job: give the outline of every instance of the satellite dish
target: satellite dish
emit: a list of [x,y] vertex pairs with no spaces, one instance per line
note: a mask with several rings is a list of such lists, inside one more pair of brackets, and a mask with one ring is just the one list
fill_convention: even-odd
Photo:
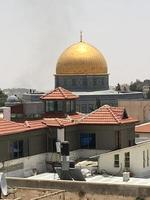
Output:
[[7,184],[6,179],[4,175],[4,173],[0,173],[0,189],[3,195],[6,196],[7,194]]

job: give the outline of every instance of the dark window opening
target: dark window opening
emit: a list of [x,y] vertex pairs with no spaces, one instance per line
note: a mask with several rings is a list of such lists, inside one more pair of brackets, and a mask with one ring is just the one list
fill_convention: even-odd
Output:
[[74,87],[78,86],[77,85],[76,79],[72,79],[72,86]]
[[67,113],[71,113],[75,112],[75,102],[71,100],[69,101],[70,100],[66,101],[66,111]]
[[114,167],[119,167],[119,154],[115,154],[114,157]]
[[46,101],[46,112],[62,112],[63,110],[63,101]]
[[121,135],[120,131],[116,131],[115,133],[115,137],[116,149],[120,149],[121,147],[121,137],[120,133]]
[[46,112],[54,111],[55,110],[55,106],[54,101],[46,101]]
[[81,107],[81,112],[83,113],[87,113],[87,104],[82,104]]
[[13,156],[10,156],[14,159],[20,158],[24,156],[23,145],[23,140],[19,140],[14,142],[11,144],[11,155]]
[[90,133],[86,134],[80,134],[80,148],[85,149],[95,149],[96,148],[96,144],[95,135],[96,134]]
[[130,168],[130,152],[126,152],[125,155],[125,168]]

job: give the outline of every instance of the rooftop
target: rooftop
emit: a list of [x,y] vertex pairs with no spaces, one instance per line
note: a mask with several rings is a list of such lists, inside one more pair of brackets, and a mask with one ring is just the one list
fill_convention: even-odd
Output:
[[[95,183],[102,183],[107,184],[111,185],[109,184],[124,185],[137,185],[150,186],[150,178],[138,178],[130,177],[129,181],[125,182],[123,181],[123,177],[121,176],[114,176],[105,174],[103,175],[98,175],[90,176],[86,178],[86,182]],[[55,173],[42,173],[44,174],[40,174],[33,176],[32,176],[26,179],[37,180],[59,180],[59,178],[57,174]]]
[[96,125],[94,124],[105,125],[118,125],[128,123],[134,123],[138,121],[136,120],[131,117],[127,115],[126,110],[122,107],[112,107],[108,105],[105,105],[90,113],[86,115],[82,113],[77,112],[73,114],[57,113],[52,113],[44,116],[44,118],[37,120],[25,121],[21,123],[14,122],[5,120],[4,119],[0,119],[0,136],[18,133],[25,132],[38,129],[50,127],[57,127],[61,128],[63,127],[81,124],[87,124],[87,125],[91,124]]
[[41,99],[46,100],[68,100],[77,99],[78,97],[78,96],[67,90],[61,87],[59,87],[55,89],[45,95],[42,96]]
[[138,133],[150,133],[150,122],[142,124],[136,126],[135,128],[135,132]]
[[25,132],[38,129],[50,127],[62,127],[74,125],[79,123],[79,121],[83,116],[84,115],[79,113],[75,113],[71,115],[60,115],[62,116],[56,115],[48,116],[48,117],[38,120],[25,121],[21,123],[13,122],[14,121],[9,121],[4,119],[0,119],[0,136],[12,134],[18,133]]
[[87,96],[85,95],[118,95],[116,96],[121,95],[119,96],[134,94],[142,94],[142,92],[132,92],[134,91],[130,92],[123,93],[119,92],[118,94],[118,91],[112,90],[102,90],[100,91],[84,91],[72,92],[75,94],[79,96],[83,95]]
[[81,119],[80,124],[118,124],[131,123],[136,122],[138,121],[128,116],[124,107],[112,107],[108,105],[105,105],[92,112]]
[[15,133],[19,133],[22,132],[27,131],[26,126],[25,128],[24,124],[22,124],[6,120],[2,119],[0,119],[0,136],[4,135],[8,134],[7,135]]

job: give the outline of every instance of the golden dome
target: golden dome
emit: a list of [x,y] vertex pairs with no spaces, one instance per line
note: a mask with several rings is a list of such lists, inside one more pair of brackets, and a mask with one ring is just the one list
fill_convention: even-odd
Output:
[[59,75],[100,75],[107,74],[107,64],[104,57],[98,49],[87,43],[81,41],[78,43],[74,44],[65,50],[59,58],[56,67],[56,74]]

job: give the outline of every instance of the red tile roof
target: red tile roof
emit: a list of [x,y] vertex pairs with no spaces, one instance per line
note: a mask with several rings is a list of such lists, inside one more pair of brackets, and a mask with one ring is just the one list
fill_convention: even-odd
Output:
[[22,132],[27,131],[26,126],[25,128],[24,124],[22,124],[6,120],[2,119],[0,119],[0,136],[4,135],[8,134],[7,135],[15,133],[19,133]]
[[43,120],[42,118],[42,120],[38,120],[26,121],[23,123],[25,127],[29,130],[33,130],[42,128],[46,128],[47,126],[45,122]]
[[0,136],[18,133],[25,132],[38,129],[50,127],[63,127],[75,125],[80,124],[103,124],[107,125],[111,124],[115,124],[134,123],[138,121],[128,116],[127,115],[124,108],[120,107],[111,107],[107,105],[105,105],[94,111],[89,114],[85,115],[81,113],[77,113],[69,115],[65,114],[62,114],[58,115],[53,113],[53,114],[46,117],[40,120],[38,120],[26,121],[22,123],[18,123],[1,119],[0,120]]
[[85,115],[81,113],[76,113],[71,115],[66,115],[60,114],[62,115],[55,115],[57,114],[50,115],[46,117],[41,120],[28,121],[24,122],[28,125],[28,127],[36,129],[35,128],[43,127],[42,126],[44,125],[48,127],[62,127],[74,125],[78,124],[80,119]]
[[23,132],[27,132],[33,130],[42,129],[40,128],[55,127],[62,127],[74,125],[78,124],[78,122],[83,116],[83,114],[81,113],[74,113],[76,114],[68,115],[64,115],[58,116],[53,114],[53,117],[50,116],[42,119],[40,120],[35,120],[27,121],[20,123],[15,122],[6,120],[4,119],[0,119],[0,136],[14,134]]
[[80,124],[115,124],[132,123],[136,122],[138,121],[128,116],[127,115],[125,109],[122,107],[112,107],[108,105],[105,105],[90,113],[81,119]]
[[66,100],[77,99],[78,97],[78,96],[67,90],[61,87],[59,87],[55,89],[45,95],[42,96],[41,99],[46,100]]
[[146,123],[140,125],[137,125],[135,128],[135,132],[138,133],[150,133],[150,122]]

